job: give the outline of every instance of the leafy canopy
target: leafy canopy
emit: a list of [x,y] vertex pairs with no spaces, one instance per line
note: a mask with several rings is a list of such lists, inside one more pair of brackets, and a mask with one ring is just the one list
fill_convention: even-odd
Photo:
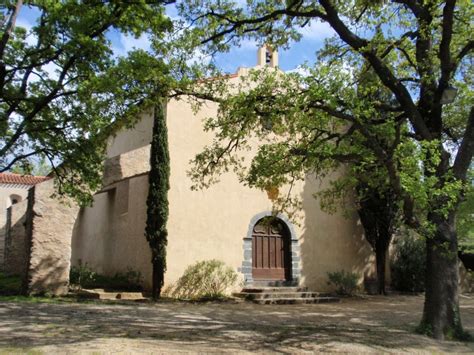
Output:
[[[174,31],[172,21],[163,13],[167,1],[80,1],[74,0],[60,1],[4,1],[0,9],[2,13],[0,47],[0,171],[7,171],[16,165],[35,156],[40,156],[47,160],[56,174],[60,193],[70,194],[85,202],[90,201],[89,191],[97,189],[100,183],[101,164],[104,157],[106,139],[120,127],[133,125],[140,111],[149,106],[157,99],[156,92],[166,92],[176,78],[176,72],[183,68],[179,60],[167,59],[171,52],[168,39]],[[109,34],[113,32],[137,37],[148,34],[151,42],[151,51],[134,50],[124,57],[115,57]],[[25,10],[38,14],[34,26],[30,28],[21,27],[16,19]]]
[[[225,50],[247,38],[285,48],[301,38],[301,30],[315,21],[325,21],[336,33],[317,54],[316,65],[303,67],[300,73],[282,74],[270,69],[254,72],[236,89],[222,99],[218,118],[210,118],[206,126],[217,133],[217,140],[197,157],[191,175],[204,187],[219,174],[235,166],[240,173],[241,179],[250,185],[266,189],[270,186],[281,186],[303,178],[309,171],[324,176],[340,162],[357,162],[353,176],[367,175],[372,186],[385,179],[402,203],[406,223],[430,235],[435,227],[427,221],[434,216],[445,218],[455,210],[465,186],[467,168],[472,160],[474,131],[472,52],[474,45],[469,30],[474,7],[470,1],[420,3],[415,1],[353,2],[329,1],[308,2],[252,1],[245,8],[231,1],[184,1],[180,6],[183,15],[193,22],[209,51]],[[254,138],[264,142],[247,170],[236,152],[239,148],[248,149],[249,142]],[[443,102],[444,90],[452,86],[458,89],[456,101],[448,105]],[[334,184],[348,184],[341,180]]]

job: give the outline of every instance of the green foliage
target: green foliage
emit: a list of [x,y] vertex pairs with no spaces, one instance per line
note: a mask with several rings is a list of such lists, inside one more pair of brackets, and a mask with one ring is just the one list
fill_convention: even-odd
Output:
[[226,266],[224,262],[217,260],[210,260],[198,262],[188,267],[169,293],[170,296],[180,299],[189,299],[193,300],[206,299],[219,299],[224,297],[229,288],[233,286],[237,280],[237,273],[231,268]]
[[423,292],[425,288],[426,256],[426,252],[425,241],[419,238],[412,236],[407,233],[401,238],[397,240],[395,251],[391,265],[392,286],[397,290],[405,292]]
[[339,295],[343,295],[352,296],[358,287],[358,283],[359,277],[356,273],[351,272],[347,272],[344,270],[340,270],[342,271],[330,272],[327,273],[328,277],[328,284],[337,287],[336,291]]
[[466,191],[464,200],[460,205],[458,214],[456,222],[456,227],[458,235],[459,241],[459,247],[463,252],[470,253],[474,253],[474,184],[474,170],[472,167],[469,173],[467,191]]
[[168,141],[168,132],[162,103],[155,106],[154,113],[154,118],[153,133],[151,145],[149,181],[149,187],[147,199],[147,217],[145,231],[145,235],[151,249],[152,255],[153,276],[152,277],[152,294],[153,298],[159,298],[164,281],[164,274],[166,270],[166,249],[168,232],[166,226],[168,218],[169,212],[168,191],[170,187],[169,179],[170,175],[170,167]]
[[70,271],[70,283],[72,287],[86,288],[87,289],[102,288],[108,290],[133,291],[141,291],[142,287],[141,285],[143,281],[141,273],[139,271],[135,271],[129,268],[124,272],[119,272],[112,276],[107,276],[99,274],[90,269],[87,264],[79,263],[79,266],[73,266]]
[[46,176],[51,173],[52,167],[47,161],[45,157],[40,156],[38,160],[30,159],[26,159],[16,164],[11,168],[11,172],[14,173],[24,175],[42,176]]
[[[164,38],[173,31],[172,21],[164,13],[165,2],[127,1],[107,2],[68,1],[28,1],[23,4],[37,15],[31,28],[25,28],[13,21],[17,12],[22,11],[20,2],[13,2],[7,7],[0,7],[4,19],[0,24],[1,41],[0,50],[0,171],[6,171],[15,166],[27,166],[34,156],[44,156],[57,176],[56,183],[60,193],[74,196],[83,204],[91,201],[90,193],[100,187],[102,166],[107,138],[118,129],[135,124],[139,112],[153,104],[156,90],[170,86],[177,76],[171,77],[168,65],[178,62],[166,57],[170,50]],[[112,44],[107,35],[112,31],[133,37],[148,36],[152,44],[150,51],[134,50],[121,57],[114,57]],[[184,66],[176,65],[177,71]]]
[[80,260],[78,266],[72,266],[70,270],[69,281],[70,285],[78,286],[81,288],[88,288],[88,286],[96,281],[97,277],[97,273],[93,271],[88,267],[87,263],[83,265]]
[[20,294],[21,288],[21,280],[19,276],[13,275],[8,276],[1,272],[0,273],[0,295],[5,296],[13,295],[17,295]]

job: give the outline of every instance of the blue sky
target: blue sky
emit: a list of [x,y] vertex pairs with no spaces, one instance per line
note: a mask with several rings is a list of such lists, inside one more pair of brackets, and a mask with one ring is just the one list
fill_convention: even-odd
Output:
[[[322,47],[325,38],[329,37],[333,33],[329,26],[316,21],[309,24],[302,32],[303,37],[300,42],[292,44],[290,50],[279,50],[279,62],[281,69],[286,71],[294,69],[304,62],[314,62],[315,58],[315,52]],[[216,58],[216,63],[223,71],[231,73],[235,72],[238,67],[251,67],[256,65],[257,57],[257,44],[253,42],[245,40],[240,47],[231,49],[229,53],[219,54]],[[119,55],[125,55],[126,52],[134,48],[139,48],[148,49],[148,42],[146,37],[136,39],[132,37],[124,35],[115,31],[110,31],[108,35],[113,45],[115,53]],[[25,6],[23,6],[17,21],[17,25],[29,28],[34,25],[40,13],[36,9]],[[173,7],[169,6],[166,11],[170,17],[176,16],[176,11]],[[34,42],[34,37],[29,39]]]

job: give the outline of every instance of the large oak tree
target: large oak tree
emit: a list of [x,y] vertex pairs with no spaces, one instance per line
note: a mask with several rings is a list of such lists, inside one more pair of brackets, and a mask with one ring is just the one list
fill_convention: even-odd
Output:
[[[164,60],[168,46],[165,40],[173,29],[172,22],[164,13],[165,5],[174,1],[89,1],[9,0],[0,5],[1,16],[0,31],[0,172],[8,171],[34,157],[45,158],[54,170],[59,191],[76,197],[83,202],[90,202],[90,192],[99,188],[106,138],[120,127],[133,125],[139,112],[161,98],[153,93],[161,89],[161,84],[171,80],[167,64]],[[136,37],[148,35],[152,43],[150,51],[136,50],[119,57],[114,52],[114,45],[110,39],[121,34]],[[25,27],[25,17],[29,18],[31,25]]]
[[[280,135],[280,141],[263,145],[242,179],[251,185],[262,187],[287,183],[309,171],[318,172],[328,171],[330,163],[321,156],[359,154],[362,164],[377,162],[384,169],[392,191],[401,205],[404,222],[426,238],[427,255],[426,293],[421,329],[439,339],[449,336],[463,336],[459,310],[457,249],[458,244],[455,226],[456,213],[465,188],[466,176],[474,151],[474,117],[472,81],[472,56],[474,45],[471,34],[474,5],[469,1],[432,1],[412,0],[378,1],[295,0],[289,1],[256,0],[243,7],[230,1],[190,1],[181,3],[182,14],[192,22],[210,51],[224,50],[246,38],[254,38],[278,46],[287,46],[301,37],[298,31],[316,21],[322,21],[334,29],[335,35],[319,53],[319,59],[306,76],[291,74],[282,81],[280,75],[266,71],[252,74],[249,79],[259,83],[246,85],[247,92],[223,100],[218,118],[209,121],[208,127],[218,132],[216,143],[197,157],[194,175],[218,173],[229,168],[229,164],[239,163],[234,154],[238,147],[247,143],[250,136],[268,137],[257,129],[271,120],[273,133]],[[365,66],[372,71],[377,78],[361,92],[354,72],[360,72]],[[384,87],[390,94],[387,100],[371,100],[378,87]],[[449,105],[448,97],[454,86],[458,89],[458,98]],[[301,144],[313,154],[298,154]],[[352,145],[354,139],[363,141],[363,145]]]

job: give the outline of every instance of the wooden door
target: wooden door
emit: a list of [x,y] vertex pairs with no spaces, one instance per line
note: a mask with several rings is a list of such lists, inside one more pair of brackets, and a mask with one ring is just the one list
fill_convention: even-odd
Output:
[[254,280],[291,280],[290,240],[288,230],[282,221],[278,219],[269,217],[261,220],[254,226],[252,237],[252,275]]

